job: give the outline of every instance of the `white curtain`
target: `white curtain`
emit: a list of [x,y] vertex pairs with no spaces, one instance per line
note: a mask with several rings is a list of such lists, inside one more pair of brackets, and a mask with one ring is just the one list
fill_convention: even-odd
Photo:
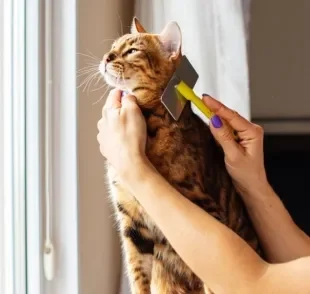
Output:
[[249,14],[250,0],[146,0],[137,0],[135,10],[136,15],[140,20],[147,30],[154,32],[160,32],[166,23],[173,20],[177,21],[181,28],[183,35],[183,52],[189,59],[194,66],[199,75],[195,90],[198,95],[205,93],[215,97],[244,116],[250,118],[248,75],[246,47],[246,29],[249,18]]
[[[246,50],[247,28],[250,17],[250,4],[251,0],[135,0],[135,14],[147,30],[151,32],[158,33],[162,30],[166,23],[170,21],[177,21],[181,28],[183,35],[183,52],[189,59],[199,74],[199,78],[194,89],[198,95],[205,93],[215,97],[250,120],[250,100],[249,95],[247,54]],[[130,294],[127,278],[123,273],[123,280],[121,290],[121,294]],[[204,117],[197,112],[204,120]],[[194,108],[195,112],[198,110]]]

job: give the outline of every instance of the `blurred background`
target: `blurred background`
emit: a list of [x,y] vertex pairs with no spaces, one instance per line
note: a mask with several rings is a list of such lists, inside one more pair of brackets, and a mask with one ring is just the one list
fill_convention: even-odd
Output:
[[[310,162],[310,56],[309,16],[310,2],[306,0],[259,1],[177,0],[44,0],[0,0],[0,192],[0,292],[7,294],[103,294],[128,294],[129,290],[123,268],[119,240],[108,194],[105,175],[105,162],[99,151],[97,140],[97,125],[108,90],[103,81],[90,83],[89,69],[98,65],[104,53],[108,51],[114,39],[129,31],[132,19],[135,14],[148,31],[159,33],[168,21],[177,20],[183,33],[183,50],[200,75],[195,90],[198,94],[207,93],[217,98],[249,119],[263,126],[265,130],[265,156],[268,178],[299,226],[310,235],[310,219],[308,209]],[[46,244],[53,244],[54,266],[44,263]],[[54,274],[49,281],[45,268],[54,269]]]

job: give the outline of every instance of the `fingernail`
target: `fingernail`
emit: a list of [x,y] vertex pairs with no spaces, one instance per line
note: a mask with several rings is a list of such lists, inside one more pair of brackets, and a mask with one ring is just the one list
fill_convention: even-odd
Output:
[[207,97],[211,95],[209,95],[204,93],[205,94],[202,94],[203,97]]
[[212,124],[215,128],[219,128],[222,127],[223,124],[219,116],[215,115],[213,116],[212,116],[211,120]]

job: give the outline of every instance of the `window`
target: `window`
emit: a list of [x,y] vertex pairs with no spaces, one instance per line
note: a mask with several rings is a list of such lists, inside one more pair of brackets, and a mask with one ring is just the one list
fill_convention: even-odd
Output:
[[[0,1],[0,154],[0,293],[11,294],[49,294],[78,293],[77,203],[76,130],[76,1],[10,0],[12,1]],[[49,283],[44,276],[44,261],[43,257],[46,219],[45,182],[45,169],[53,179],[52,206],[52,237],[55,242],[55,277]],[[46,100],[46,62],[51,56],[53,81],[51,89],[53,94],[51,106],[47,110],[52,118],[51,122],[49,147],[51,152],[50,158],[51,166],[46,170],[47,157],[45,153],[46,134],[44,130],[46,114],[45,107]],[[45,54],[46,26],[47,22],[52,30],[51,41],[48,45],[48,55]],[[50,19],[45,17],[48,11],[54,11],[57,16]]]
[[0,139],[1,163],[0,167],[1,173],[1,197],[0,246],[1,285],[0,283],[1,293],[13,294],[18,293],[22,294],[26,293],[26,267],[25,234],[26,230],[25,225],[25,114],[25,40],[24,32],[25,26],[24,7],[25,3],[21,0],[13,1],[2,1],[0,8],[0,20],[1,24],[0,41],[1,47],[0,80],[1,138]]
[[[34,262],[28,264],[27,278],[29,294],[49,294],[78,293],[78,258],[77,235],[78,224],[77,211],[78,207],[77,182],[76,105],[77,101],[76,88],[76,1],[43,0],[27,0],[26,15],[26,39],[27,43],[26,52],[26,118],[27,192],[27,257]],[[44,272],[44,247],[47,234],[47,220],[51,225],[51,238],[54,248],[55,257],[54,276],[52,281],[47,281]],[[51,179],[50,185],[51,213],[47,215],[46,179]],[[51,126],[46,130],[46,122]]]

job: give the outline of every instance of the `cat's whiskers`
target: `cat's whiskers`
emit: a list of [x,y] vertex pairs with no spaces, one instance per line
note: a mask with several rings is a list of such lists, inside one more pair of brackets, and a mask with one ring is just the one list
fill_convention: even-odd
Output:
[[94,78],[99,74],[101,74],[96,70],[95,69],[91,71],[90,72],[83,82],[78,86],[78,88],[84,86],[83,91],[84,93],[86,89],[89,89],[89,87],[91,84]]
[[92,90],[90,91],[93,92],[97,91],[105,87],[107,85],[105,84],[104,84],[99,87]]
[[89,50],[87,50],[90,55],[91,56],[95,59],[99,61],[101,59]]
[[111,39],[105,39],[100,42],[100,44],[101,44],[108,41],[115,41],[115,38]]
[[98,80],[100,76],[99,66],[100,62],[100,58],[98,58],[95,54],[88,50],[87,49],[87,54],[83,53],[76,53],[82,56],[86,57],[91,60],[88,62],[86,62],[86,66],[78,70],[77,71],[77,77],[80,78],[78,77],[86,76],[84,80],[78,85],[78,89],[79,88],[83,87],[83,93],[86,89],[89,93],[89,90],[94,79],[98,76]]
[[121,35],[124,35],[123,26],[122,20],[121,19],[119,13],[117,13],[118,18],[120,23],[121,31]]
[[104,97],[109,89],[112,88],[110,85],[106,84],[104,85],[106,88],[104,92],[97,101],[92,104],[93,106],[100,102]]
[[[90,74],[94,73],[98,70],[94,67],[90,67],[92,68],[84,68],[78,71],[77,74],[78,77],[85,75],[87,75],[86,79],[88,78]],[[85,82],[85,81],[86,80],[82,81]]]
[[90,80],[89,81],[87,88],[87,93],[89,94],[90,89],[91,85],[95,79],[99,76],[100,76],[100,72],[96,71],[92,76]]
[[96,66],[88,66],[90,67],[86,67],[81,69],[77,71],[77,77],[83,76],[84,75],[89,74],[93,72],[98,71],[98,67]]
[[96,70],[90,70],[89,72],[85,72],[76,76],[79,78],[85,75],[86,75],[86,76],[77,87],[77,88],[81,88],[82,87],[86,84],[87,84],[89,80],[93,73],[94,75],[95,71]]
[[91,62],[84,63],[89,66],[94,66],[99,67],[100,63],[101,62],[95,61],[97,62],[95,62],[89,63]]
[[[100,80],[101,82],[102,77],[102,75],[99,70],[100,75],[99,73],[97,80],[95,84],[96,86],[99,82]],[[99,89],[100,89],[100,88],[99,87]]]
[[79,55],[92,59],[97,61],[101,61],[99,60],[101,59],[96,56],[92,54],[93,55],[89,55],[84,53],[76,53]]
[[84,71],[90,69],[98,68],[98,66],[96,65],[88,65],[84,67],[77,70],[77,73],[83,72]]

